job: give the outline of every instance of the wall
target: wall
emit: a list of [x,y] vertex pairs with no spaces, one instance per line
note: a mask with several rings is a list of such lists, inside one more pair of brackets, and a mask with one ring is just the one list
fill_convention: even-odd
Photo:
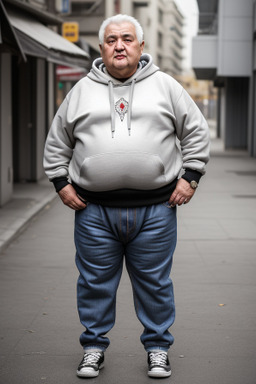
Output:
[[44,172],[42,162],[44,145],[48,122],[46,98],[47,96],[47,63],[42,59],[29,57],[27,63],[18,63],[14,62],[13,81],[13,130],[14,134],[13,138],[14,154],[14,180],[17,182],[34,182],[39,180],[44,176]]
[[37,76],[36,87],[37,91],[36,100],[36,107],[37,111],[36,116],[36,123],[35,127],[36,133],[35,143],[36,147],[35,162],[35,171],[34,180],[40,180],[45,174],[43,166],[43,158],[44,146],[46,131],[46,123],[47,119],[46,114],[46,72],[45,70],[47,65],[45,61],[41,59],[37,59]]
[[252,69],[252,20],[253,22],[252,13],[252,0],[219,0],[218,25],[219,30],[218,33],[219,37],[218,52],[218,65],[217,76],[250,76]]
[[230,148],[247,149],[248,121],[249,85],[249,78],[237,78],[239,77],[232,78],[230,77],[226,79],[226,100],[225,139],[225,147]]
[[256,157],[256,1],[254,1],[253,14],[253,35],[254,39],[253,44],[253,68],[251,77],[250,82],[250,94],[249,115],[249,126],[248,145],[249,151],[252,156]]
[[12,120],[11,97],[11,58],[10,54],[0,54],[0,206],[4,205],[10,198],[12,194],[13,190],[12,177],[13,170],[12,157]]

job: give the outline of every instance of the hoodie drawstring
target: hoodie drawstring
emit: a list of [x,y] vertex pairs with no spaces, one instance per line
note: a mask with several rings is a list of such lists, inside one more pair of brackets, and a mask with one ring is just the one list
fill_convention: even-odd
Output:
[[[112,138],[114,138],[115,132],[115,109],[113,83],[110,79],[108,82],[109,94],[110,109],[111,117],[111,130]],[[131,127],[132,109],[132,105],[134,90],[136,79],[133,79],[131,85],[130,84],[129,97],[129,105],[127,113],[127,126],[129,137],[131,134]]]
[[129,106],[127,116],[127,125],[129,137],[131,134],[131,127],[132,109],[132,105],[134,89],[135,84],[136,80],[137,79],[133,79],[130,87],[129,98]]
[[114,138],[115,130],[115,112],[114,99],[113,84],[111,80],[108,81],[109,95],[110,106],[111,118],[111,130],[112,138]]

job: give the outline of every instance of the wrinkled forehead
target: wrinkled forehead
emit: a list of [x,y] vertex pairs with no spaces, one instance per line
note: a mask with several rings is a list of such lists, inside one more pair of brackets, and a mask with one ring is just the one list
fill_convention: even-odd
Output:
[[117,36],[130,35],[136,38],[136,31],[135,27],[132,23],[128,22],[122,22],[122,23],[115,24],[117,23],[112,23],[107,26],[105,30],[104,39],[106,39],[110,36]]

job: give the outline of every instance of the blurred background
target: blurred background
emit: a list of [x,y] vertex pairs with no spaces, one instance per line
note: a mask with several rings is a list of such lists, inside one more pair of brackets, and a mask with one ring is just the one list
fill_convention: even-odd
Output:
[[224,150],[232,149],[246,151],[250,157],[256,157],[256,124],[255,107],[256,99],[255,54],[255,34],[256,28],[255,1],[251,0],[93,0],[0,0],[0,180],[0,208],[11,200],[16,186],[22,183],[36,183],[45,177],[42,162],[44,143],[53,117],[58,107],[67,93],[75,83],[87,74],[94,59],[100,56],[98,44],[98,28],[105,18],[118,13],[125,13],[136,17],[143,27],[145,36],[145,51],[153,56],[155,64],[182,84],[196,102],[208,121],[212,138],[219,140]]

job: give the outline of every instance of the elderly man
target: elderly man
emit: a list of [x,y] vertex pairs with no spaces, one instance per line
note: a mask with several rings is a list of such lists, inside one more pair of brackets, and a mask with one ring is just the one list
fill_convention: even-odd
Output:
[[85,329],[79,340],[85,352],[76,374],[81,377],[96,377],[104,363],[104,353],[110,342],[106,335],[115,323],[116,294],[122,271],[124,256],[134,293],[134,304],[137,316],[144,328],[141,339],[148,356],[148,376],[153,377],[167,377],[172,374],[167,352],[175,340],[169,330],[174,321],[175,311],[172,281],[170,277],[173,255],[176,244],[176,207],[189,202],[194,194],[209,158],[209,137],[207,124],[199,110],[187,93],[173,78],[163,73],[153,63],[150,55],[142,54],[144,46],[142,27],[134,18],[124,15],[117,15],[104,21],[99,32],[101,58],[95,60],[90,73],[76,84],[66,97],[56,114],[46,142],[44,164],[46,172],[64,204],[75,210],[75,229],[76,263],[80,274],[77,285],[77,296],[79,316]]

